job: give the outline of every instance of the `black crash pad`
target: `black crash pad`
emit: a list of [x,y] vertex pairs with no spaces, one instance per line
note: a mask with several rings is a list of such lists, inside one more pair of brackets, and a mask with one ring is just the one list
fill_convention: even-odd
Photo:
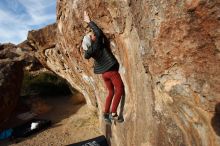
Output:
[[107,140],[106,139],[104,135],[91,139],[77,143],[68,145],[69,146],[108,146]]
[[[13,128],[12,138],[23,138],[31,135],[41,131],[47,128],[52,124],[50,120],[40,119],[33,119],[23,124]],[[38,126],[36,128],[32,129],[31,130],[31,125],[33,122],[36,123],[38,123]]]

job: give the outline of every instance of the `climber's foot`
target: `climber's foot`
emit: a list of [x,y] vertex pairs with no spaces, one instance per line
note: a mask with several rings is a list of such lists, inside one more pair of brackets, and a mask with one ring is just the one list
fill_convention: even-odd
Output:
[[111,124],[112,123],[110,118],[110,114],[108,113],[104,113],[103,116],[104,119],[107,124]]
[[112,113],[110,117],[110,119],[120,123],[124,122],[124,118],[122,116],[118,116],[117,113]]

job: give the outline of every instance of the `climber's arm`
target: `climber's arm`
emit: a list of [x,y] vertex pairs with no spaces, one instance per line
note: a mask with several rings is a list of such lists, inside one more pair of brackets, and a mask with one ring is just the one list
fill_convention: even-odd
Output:
[[90,28],[92,29],[96,37],[96,39],[100,39],[102,35],[102,30],[92,21],[91,20],[87,12],[85,10],[84,12],[84,21],[88,23]]
[[101,35],[102,37],[102,32],[100,28],[92,21],[91,21],[89,16],[87,12],[85,10],[84,13],[84,21],[88,23],[90,28],[92,29],[96,37],[95,42],[93,44],[93,48],[92,46],[90,52],[88,48],[88,51],[85,51],[85,58],[88,59],[89,59],[96,50],[100,50],[102,47],[102,39]]
[[87,24],[89,24],[89,26],[93,31],[96,37],[96,39],[100,39],[102,35],[102,30],[92,21],[91,21]]

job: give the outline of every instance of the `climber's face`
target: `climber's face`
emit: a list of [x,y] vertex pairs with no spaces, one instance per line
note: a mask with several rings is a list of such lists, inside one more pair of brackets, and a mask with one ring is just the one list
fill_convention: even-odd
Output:
[[90,33],[90,37],[92,41],[95,41],[96,39],[96,37],[94,33]]

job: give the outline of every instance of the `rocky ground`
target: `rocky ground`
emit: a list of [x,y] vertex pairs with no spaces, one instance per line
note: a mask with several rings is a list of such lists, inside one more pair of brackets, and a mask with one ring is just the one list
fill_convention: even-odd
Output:
[[[0,143],[0,145],[21,146],[60,146],[70,144],[81,141],[89,139],[100,135],[98,118],[96,112],[89,109],[86,104],[82,103],[78,103],[73,99],[77,99],[74,97],[47,97],[42,100],[38,100],[38,105],[35,105],[35,111],[40,113],[44,113],[39,116],[40,118],[51,119],[53,123],[52,127],[51,127],[44,131],[40,133],[34,135],[16,143],[17,141]],[[77,94],[76,97],[81,95]],[[39,109],[39,104],[41,106]]]

